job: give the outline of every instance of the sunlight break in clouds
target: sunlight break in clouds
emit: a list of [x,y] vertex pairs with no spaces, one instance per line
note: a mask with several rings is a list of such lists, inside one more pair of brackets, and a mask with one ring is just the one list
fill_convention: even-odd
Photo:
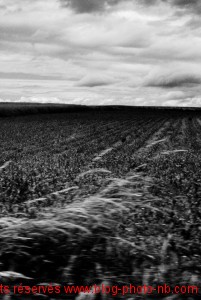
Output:
[[201,82],[201,73],[200,69],[201,57],[201,1],[197,0],[55,0],[37,0],[33,1],[25,0],[0,0],[0,78],[1,82],[0,101],[51,102],[101,105],[108,104],[143,105],[200,106]]

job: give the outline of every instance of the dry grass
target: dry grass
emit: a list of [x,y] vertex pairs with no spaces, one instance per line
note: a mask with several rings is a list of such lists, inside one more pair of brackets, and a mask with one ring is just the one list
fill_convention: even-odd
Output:
[[[10,271],[20,273],[21,276],[34,278],[38,282],[44,281],[77,283],[92,284],[97,281],[110,280],[110,282],[127,283],[132,282],[141,283],[145,282],[150,285],[158,283],[169,283],[175,285],[175,283],[184,283],[189,278],[199,277],[199,272],[192,263],[197,255],[196,251],[190,254],[189,242],[196,247],[198,236],[191,235],[190,240],[185,240],[182,235],[185,228],[185,221],[178,226],[180,215],[179,208],[173,207],[173,198],[161,199],[153,196],[149,190],[153,183],[150,178],[132,174],[124,179],[112,179],[109,185],[98,195],[69,204],[62,208],[56,208],[44,211],[42,217],[34,219],[6,217],[0,219],[0,249],[1,271],[6,272]],[[181,199],[177,199],[181,206],[185,202]],[[188,265],[186,261],[190,261],[192,268]]]

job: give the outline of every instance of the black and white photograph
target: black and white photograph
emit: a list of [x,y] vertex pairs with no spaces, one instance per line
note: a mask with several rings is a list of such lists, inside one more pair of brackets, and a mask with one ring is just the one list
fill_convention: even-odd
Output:
[[0,0],[0,300],[66,300],[122,300],[197,300],[201,299],[201,0]]

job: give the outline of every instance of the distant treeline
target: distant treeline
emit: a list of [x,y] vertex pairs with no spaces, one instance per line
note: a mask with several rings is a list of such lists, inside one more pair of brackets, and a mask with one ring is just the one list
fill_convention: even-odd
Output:
[[87,106],[83,105],[63,104],[48,104],[32,103],[28,103],[2,102],[0,105],[0,117],[16,116],[20,115],[39,114],[65,113],[77,112],[91,112],[89,111],[98,112],[108,111],[115,112],[121,112],[130,114],[133,112],[138,112],[142,114],[155,113],[157,112],[160,113],[162,112],[166,114],[170,114],[172,116],[180,114],[183,115],[190,115],[201,114],[201,108],[189,107],[171,107],[149,106],[117,106],[113,105],[105,106]]
[[86,106],[78,105],[69,105],[53,104],[27,103],[12,103],[8,102],[10,103],[0,103],[0,117],[15,116],[19,115],[38,114],[47,114],[56,113],[75,112],[86,111],[87,107]]

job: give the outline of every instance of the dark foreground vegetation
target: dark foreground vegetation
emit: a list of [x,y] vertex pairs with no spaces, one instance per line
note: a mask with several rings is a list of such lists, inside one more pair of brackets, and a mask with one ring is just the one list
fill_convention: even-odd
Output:
[[[4,283],[26,282],[27,284],[47,282],[91,285],[106,282],[111,285],[133,284],[138,285],[144,284],[154,286],[165,283],[173,287],[177,285],[201,285],[201,202],[201,112],[195,110],[151,109],[146,108],[131,109],[110,107],[100,109],[92,108],[88,110],[19,116],[0,117],[0,214],[0,275]],[[118,299],[140,299],[144,296],[128,295],[123,297],[119,294]],[[188,299],[194,299],[196,295],[182,295]],[[181,299],[181,295],[173,295],[175,299]]]

